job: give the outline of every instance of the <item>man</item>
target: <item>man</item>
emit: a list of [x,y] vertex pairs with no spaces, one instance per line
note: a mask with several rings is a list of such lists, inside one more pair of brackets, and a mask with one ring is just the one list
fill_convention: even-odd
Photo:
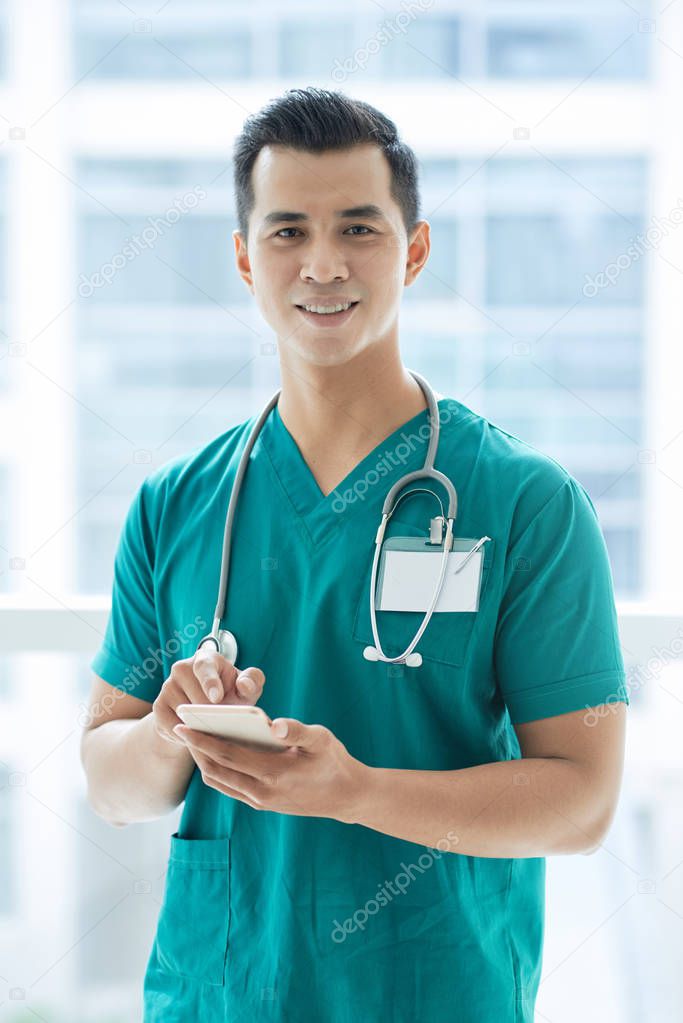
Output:
[[[435,466],[453,480],[459,496],[455,536],[484,542],[478,610],[436,612],[417,646],[423,661],[417,668],[363,658],[372,637],[369,607],[370,566],[384,497],[398,477],[424,465],[429,430],[425,396],[399,358],[400,298],[426,265],[430,247],[429,223],[419,218],[416,159],[381,112],[338,93],[310,88],[291,90],[248,119],[234,149],[238,230],[234,232],[237,269],[277,337],[283,388],[252,452],[236,514],[224,625],[239,639],[238,668],[207,646],[194,652],[214,606],[225,513],[239,458],[255,417],[150,474],[130,507],[117,552],[111,618],[93,667],[92,720],[82,739],[91,806],[113,825],[154,819],[185,801],[180,831],[172,836],[164,900],[144,982],[145,1021],[231,1020],[402,1023],[445,1017],[463,1023],[531,1023],[541,967],[545,855],[594,851],[611,824],[621,780],[626,696],[609,563],[594,508],[583,487],[556,462],[449,397],[438,396],[441,436]],[[286,752],[262,752],[178,726],[180,702],[258,704],[288,744]],[[425,536],[439,506],[418,485],[390,520],[395,536]],[[422,612],[381,611],[377,625],[387,656],[398,656],[418,630]],[[144,670],[147,650],[162,653]]]

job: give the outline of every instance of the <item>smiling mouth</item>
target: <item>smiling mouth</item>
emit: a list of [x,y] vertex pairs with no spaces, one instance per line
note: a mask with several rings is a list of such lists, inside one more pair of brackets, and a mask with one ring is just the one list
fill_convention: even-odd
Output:
[[319,313],[312,310],[307,310],[305,306],[301,305],[296,305],[296,307],[309,314],[323,317],[328,316],[337,316],[349,311],[359,303],[356,301],[348,304],[347,308],[336,313]]
[[348,308],[335,313],[319,313],[306,310],[305,306],[297,305],[295,306],[301,313],[308,324],[316,327],[316,332],[319,328],[324,331],[327,328],[343,327],[352,317],[355,309],[359,303],[358,301],[349,304]]

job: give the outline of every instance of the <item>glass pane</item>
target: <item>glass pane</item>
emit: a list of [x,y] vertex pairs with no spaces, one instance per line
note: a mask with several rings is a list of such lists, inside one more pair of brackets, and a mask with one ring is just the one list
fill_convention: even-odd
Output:
[[[179,824],[181,809],[157,821],[114,828],[94,813],[86,798],[86,779],[80,760],[80,742],[84,708],[88,707],[90,686],[89,658],[50,653],[17,655],[1,660],[2,669],[14,684],[10,696],[0,693],[2,761],[0,768],[0,858],[4,880],[0,890],[0,953],[9,1001],[4,1007],[8,1020],[37,1018],[56,1023],[120,1022],[141,1019],[142,978],[151,947],[163,892],[170,837]],[[27,687],[22,681],[49,677],[50,687]]]
[[460,22],[455,16],[441,17],[434,12],[426,15],[422,11],[411,23],[388,19],[390,25],[397,25],[396,29],[390,32],[390,40],[382,50],[384,76],[393,79],[422,79],[447,80],[449,76],[460,72]]
[[[477,412],[559,461],[592,495],[604,528],[618,597],[635,596],[640,592],[645,492],[637,451],[643,432],[643,382],[645,378],[644,296],[645,248],[624,259],[645,230],[647,167],[642,159],[571,157],[546,159],[422,160],[421,171],[424,216],[431,224],[432,249],[425,270],[404,297],[407,317],[401,340],[407,363],[419,366]],[[607,269],[610,282],[594,291],[585,285]]]
[[648,69],[648,48],[651,29],[633,33],[634,21],[626,11],[619,17],[587,17],[578,12],[571,18],[559,12],[553,19],[520,17],[514,20],[493,20],[489,26],[488,43],[488,66],[491,77],[516,78],[550,78],[590,76],[596,78],[644,78]]
[[282,77],[300,79],[301,76],[328,76],[338,60],[342,60],[353,49],[351,25],[348,21],[337,20],[321,23],[311,23],[309,19],[293,21],[289,20],[281,25],[279,31],[279,73]]
[[[135,488],[153,467],[227,429],[249,400],[256,345],[269,339],[257,324],[249,293],[232,264],[233,201],[226,161],[155,160],[85,160],[77,167],[78,179],[91,197],[82,194],[76,207],[78,286],[77,339],[77,374],[80,402],[75,412],[79,453],[78,464],[78,588],[85,592],[106,592],[110,589],[116,540]],[[88,500],[102,489],[101,500]]]

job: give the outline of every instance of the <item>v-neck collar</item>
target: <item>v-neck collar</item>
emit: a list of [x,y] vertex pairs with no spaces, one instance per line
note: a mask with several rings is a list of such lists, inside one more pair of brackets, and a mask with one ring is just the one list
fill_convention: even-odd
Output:
[[[328,495],[324,495],[293,437],[282,420],[277,403],[263,424],[261,440],[290,504],[305,526],[312,540],[318,543],[323,536],[348,521],[350,512],[378,514],[390,487],[405,474],[424,465],[429,439],[418,433],[420,427],[428,422],[428,408],[424,409],[396,428],[367,454]],[[436,404],[440,410],[450,399],[443,397]],[[403,444],[403,449],[397,450],[399,444]]]

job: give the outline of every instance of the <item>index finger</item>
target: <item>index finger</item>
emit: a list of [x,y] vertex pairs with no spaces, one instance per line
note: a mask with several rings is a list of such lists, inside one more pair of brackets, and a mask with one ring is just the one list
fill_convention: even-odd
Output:
[[223,699],[226,688],[232,684],[237,673],[234,666],[208,643],[197,651],[192,664],[193,672],[200,683],[205,694],[211,703],[216,703]]

